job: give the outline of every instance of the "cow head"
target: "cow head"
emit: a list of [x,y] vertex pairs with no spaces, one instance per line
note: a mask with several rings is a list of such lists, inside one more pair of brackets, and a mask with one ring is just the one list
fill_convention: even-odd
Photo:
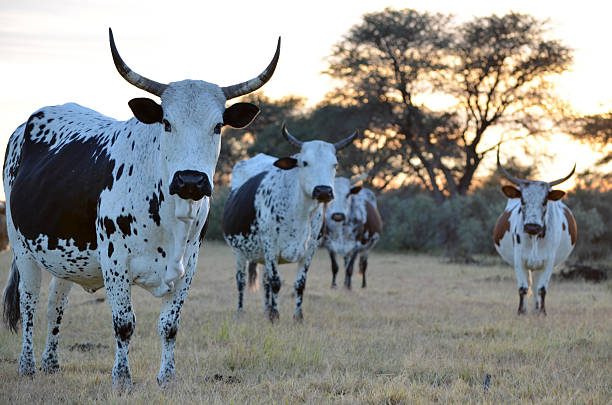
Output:
[[221,128],[226,125],[236,128],[242,128],[249,124],[260,112],[257,106],[247,103],[237,103],[227,108],[224,106],[227,100],[247,94],[258,89],[270,79],[277,65],[280,49],[280,38],[273,58],[265,70],[255,78],[239,84],[223,87],[202,81],[188,80],[164,84],[148,79],[132,71],[120,57],[114,42],[112,31],[109,29],[110,46],[115,66],[123,78],[131,84],[156,96],[161,98],[161,104],[147,98],[138,98],[130,101],[129,105],[135,116],[140,122],[151,126],[151,130],[159,134],[155,137],[161,156],[161,169],[164,182],[169,187],[168,192],[182,200],[197,201],[212,194],[212,180],[220,150]]
[[524,231],[530,235],[541,235],[545,233],[545,219],[548,201],[556,201],[560,199],[565,195],[564,191],[551,189],[552,187],[565,181],[573,175],[576,167],[575,165],[568,175],[560,179],[548,182],[528,180],[515,177],[508,173],[506,169],[501,165],[499,158],[499,148],[497,154],[497,165],[503,176],[515,185],[506,185],[502,186],[503,193],[509,198],[520,198],[521,202],[521,215],[522,215]]
[[317,141],[302,142],[289,133],[284,123],[282,129],[283,136],[292,144],[300,148],[300,152],[292,157],[286,157],[278,159],[274,164],[275,166],[285,170],[296,168],[298,171],[299,182],[304,193],[313,199],[323,203],[327,203],[334,199],[334,180],[336,172],[337,163],[336,152],[349,145],[357,136],[359,132],[355,132],[344,139],[334,144],[316,140]]
[[345,222],[351,214],[351,209],[353,197],[361,191],[362,187],[354,185],[356,182],[343,177],[336,177],[334,181],[334,191],[335,197],[327,209],[327,221],[333,221],[341,223]]

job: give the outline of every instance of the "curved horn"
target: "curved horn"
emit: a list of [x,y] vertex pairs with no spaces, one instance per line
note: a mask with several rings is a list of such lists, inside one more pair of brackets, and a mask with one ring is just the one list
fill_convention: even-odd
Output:
[[280,51],[281,39],[279,35],[276,51],[271,61],[264,71],[256,77],[250,80],[238,84],[222,87],[222,90],[227,100],[253,92],[261,87],[272,77],[278,62]]
[[500,157],[499,146],[497,149],[497,166],[498,168],[501,172],[504,177],[516,185],[520,185],[526,182],[527,180],[512,176],[501,164],[500,161]]
[[129,83],[145,91],[160,97],[161,95],[167,87],[167,85],[149,79],[136,73],[129,68],[122,59],[119,54],[115,44],[112,29],[109,27],[109,38],[111,51],[114,63],[121,76]]
[[368,172],[364,172],[350,179],[350,184],[353,185],[358,183],[367,179],[369,174]]
[[282,128],[282,133],[286,140],[293,145],[300,148],[302,147],[303,143],[304,142],[300,141],[292,135],[289,132],[286,127],[286,125],[283,121]]
[[335,143],[334,146],[336,150],[337,151],[338,151],[346,147],[353,142],[354,139],[360,134],[357,130],[350,135],[346,138]]
[[549,186],[552,187],[561,183],[562,183],[570,178],[574,173],[576,169],[576,165],[575,163],[570,173],[566,176],[560,179],[549,182]]

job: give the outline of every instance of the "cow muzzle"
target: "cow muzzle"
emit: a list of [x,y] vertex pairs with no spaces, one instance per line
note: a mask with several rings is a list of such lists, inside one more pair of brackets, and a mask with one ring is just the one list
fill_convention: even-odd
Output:
[[538,235],[542,233],[543,229],[541,225],[533,223],[528,223],[524,225],[524,231],[528,234],[533,236],[534,235]]
[[192,170],[185,170],[176,172],[170,185],[169,190],[170,195],[176,194],[181,198],[187,200],[192,200],[197,201],[201,199],[205,196],[210,197],[212,193],[212,188],[207,175],[201,172]]
[[346,219],[345,214],[341,213],[333,213],[331,216],[332,220],[336,221],[337,222],[342,222]]
[[327,203],[334,199],[333,192],[333,191],[332,187],[328,186],[315,186],[312,193],[312,198],[318,201],[323,203]]

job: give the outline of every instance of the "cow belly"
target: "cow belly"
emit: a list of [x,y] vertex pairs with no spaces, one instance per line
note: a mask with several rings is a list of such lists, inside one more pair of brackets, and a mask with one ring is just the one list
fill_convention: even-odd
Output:
[[34,251],[31,256],[41,269],[44,269],[56,277],[68,280],[80,285],[85,289],[92,292],[103,287],[103,278],[100,266],[97,257],[97,252],[89,250],[81,251],[76,248],[66,247],[65,241],[59,239],[58,249]]

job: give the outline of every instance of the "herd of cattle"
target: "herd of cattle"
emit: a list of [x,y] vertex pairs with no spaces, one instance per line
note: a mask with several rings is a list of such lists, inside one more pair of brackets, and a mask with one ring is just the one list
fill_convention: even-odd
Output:
[[[162,99],[135,98],[128,103],[135,117],[127,121],[118,121],[76,104],[45,107],[32,114],[10,137],[6,153],[3,176],[6,199],[6,222],[14,260],[4,294],[4,321],[15,332],[21,320],[22,346],[18,373],[31,376],[36,371],[33,350],[33,322],[40,289],[41,269],[52,273],[47,313],[48,331],[40,369],[49,374],[59,370],[57,350],[60,326],[72,282],[91,292],[104,287],[112,313],[116,349],[112,377],[114,387],[121,389],[131,386],[128,348],[136,323],[131,303],[131,286],[137,284],[162,300],[158,328],[163,353],[157,380],[162,387],[175,376],[174,350],[181,309],[197,267],[200,248],[206,233],[215,168],[219,154],[222,126],[245,127],[260,113],[256,105],[239,102],[226,108],[225,101],[256,91],[272,77],[279,59],[280,37],[272,60],[260,75],[245,82],[224,87],[202,81],[186,80],[164,84],[147,78],[131,70],[120,57],[109,28],[110,47],[115,66],[125,81]],[[301,142],[283,124],[281,133],[296,149],[295,155],[279,158],[262,154],[234,165],[231,188],[222,219],[224,237],[236,257],[237,309],[241,312],[248,268],[248,282],[252,287],[257,281],[257,265],[263,265],[262,280],[266,315],[274,322],[278,317],[278,296],[281,285],[278,264],[297,263],[294,318],[301,321],[303,296],[311,260],[318,246],[328,249],[332,265],[332,287],[336,287],[337,255],[344,257],[345,287],[350,288],[354,264],[359,255],[359,268],[365,288],[368,253],[381,236],[382,224],[373,192],[361,186],[361,179],[336,178],[337,152],[358,138],[357,131],[335,144],[320,140]],[[549,183],[512,178],[501,166],[497,164],[509,180],[519,187],[504,186],[503,191],[510,199],[494,230],[494,242],[501,256],[515,268],[519,290],[519,313],[525,312],[524,298],[529,288],[527,271],[543,270],[536,283],[536,308],[545,313],[544,300],[553,267],[567,258],[576,242],[576,224],[569,209],[559,200],[565,193],[550,188],[571,176]]]

